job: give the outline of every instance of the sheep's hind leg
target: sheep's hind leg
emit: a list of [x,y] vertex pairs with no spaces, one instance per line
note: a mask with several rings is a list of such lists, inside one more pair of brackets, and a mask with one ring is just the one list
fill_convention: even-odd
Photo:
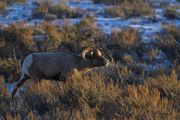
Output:
[[23,74],[20,79],[18,83],[16,84],[14,88],[11,96],[13,97],[11,98],[13,98],[20,87],[25,84],[25,82],[30,78],[25,74]]

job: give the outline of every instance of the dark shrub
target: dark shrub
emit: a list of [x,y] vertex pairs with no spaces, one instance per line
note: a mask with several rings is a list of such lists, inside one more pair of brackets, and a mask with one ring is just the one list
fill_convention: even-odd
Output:
[[77,52],[78,52],[84,47],[89,47],[87,46],[92,47],[99,46],[103,45],[101,44],[103,39],[102,37],[103,33],[101,31],[96,25],[93,18],[84,18],[84,19],[80,21],[81,22],[75,25],[69,25],[69,23],[60,28],[60,33],[62,37],[62,42],[61,47],[66,47],[71,50]]
[[179,45],[180,41],[180,28],[172,25],[166,25],[168,26],[164,26],[163,29],[159,35],[159,42],[161,43],[157,43],[159,46],[169,57],[170,58],[175,62],[178,64],[179,64],[180,58],[180,43]]
[[[49,2],[40,2],[42,3],[37,3],[37,7],[33,10],[33,18],[42,19],[46,19],[46,21],[48,16],[52,18],[52,14],[53,15],[54,15],[52,20],[54,20],[56,17],[54,16],[57,16],[57,18],[61,18],[59,19],[66,18],[71,18],[82,17],[85,11],[82,10],[77,8],[71,8],[62,3],[58,4],[56,4]],[[49,16],[50,14],[51,16]]]
[[20,69],[20,61],[15,59],[9,58],[7,59],[0,59],[0,75],[4,76],[5,82],[13,82],[19,79]]
[[169,19],[180,19],[180,13],[176,10],[178,9],[172,8],[166,8],[164,14],[164,16],[168,18]]
[[113,30],[110,35],[110,39],[108,43],[108,46],[112,46],[113,48],[113,46],[120,49],[127,50],[131,50],[137,48],[138,44],[139,46],[140,37],[139,33],[136,29],[128,27],[123,28],[121,31],[119,31]]
[[[108,17],[115,17],[128,18],[132,17],[145,16],[151,15],[152,17],[154,14],[154,12],[152,7],[149,2],[132,2],[134,3],[128,2],[124,2],[118,5],[113,6],[109,6],[105,8],[105,16]],[[139,7],[140,6],[142,7]]]
[[3,9],[4,11],[4,7],[5,8],[7,4],[3,2],[0,2],[0,13]]
[[[8,56],[12,57],[14,53],[13,53],[14,51],[16,55],[17,54],[18,57],[23,57],[21,56],[28,55],[26,54],[30,51],[29,49],[33,41],[32,40],[32,33],[33,33],[30,27],[26,26],[26,24],[21,23],[19,24],[14,24],[10,25],[7,27],[1,27],[0,32],[0,40],[3,40],[5,43],[6,44],[2,47],[0,49],[2,49],[1,53],[1,57],[6,56],[6,57]],[[6,54],[3,54],[4,53]]]

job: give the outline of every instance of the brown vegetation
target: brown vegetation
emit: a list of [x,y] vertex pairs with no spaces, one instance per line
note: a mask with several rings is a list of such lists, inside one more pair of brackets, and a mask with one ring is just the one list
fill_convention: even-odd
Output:
[[172,7],[168,7],[165,9],[164,16],[167,17],[169,19],[180,19],[180,13],[177,11],[178,10]]
[[179,42],[180,38],[180,30],[179,30],[180,28],[176,26],[172,25],[166,25],[168,26],[163,26],[163,29],[159,35],[158,41],[159,40],[157,44],[158,44],[161,49],[173,60],[178,64],[179,64],[180,58],[180,43],[179,45],[180,41]]
[[6,4],[10,4],[15,2],[16,3],[22,3],[27,1],[25,0],[2,0],[0,1]]
[[11,57],[14,55],[12,54],[17,54],[17,57],[21,57],[27,55],[29,51],[29,47],[31,46],[32,42],[32,33],[33,33],[30,27],[26,26],[26,24],[22,23],[18,24],[14,24],[10,25],[7,27],[1,27],[0,30],[0,41],[5,43],[4,44],[4,45],[0,47],[1,51],[0,50],[1,56],[2,57]]
[[[104,77],[104,75],[99,73],[91,77],[85,76],[75,75],[70,78],[68,83],[60,83],[47,81],[43,81],[39,83],[33,83],[25,88],[24,87],[24,92],[20,94],[19,99],[17,97],[10,105],[9,96],[6,87],[0,87],[1,91],[6,91],[1,95],[7,100],[0,104],[4,105],[0,109],[2,114],[2,118],[16,118],[43,119],[51,119],[49,118],[58,119],[116,119],[137,119],[141,118],[158,119],[178,119],[179,117],[178,111],[179,111],[178,104],[179,106],[179,90],[180,84],[177,80],[175,71],[168,75],[160,76],[151,80],[151,78],[147,79],[145,84],[137,86],[124,84],[124,81],[115,84],[112,82],[107,82],[108,78]],[[115,73],[118,75],[117,79],[124,77],[120,75],[121,73],[120,71],[119,73]],[[107,71],[110,73],[116,71],[114,68]]]
[[149,16],[147,15],[153,16],[154,12],[152,7],[149,2],[141,1],[143,2],[124,2],[118,5],[106,7],[105,10],[105,16],[108,17],[116,17],[127,18],[134,17],[145,16]]
[[81,20],[80,23],[79,23],[75,25],[70,25],[67,20],[67,23],[61,27],[60,28],[60,32],[62,40],[61,48],[67,48],[72,51],[78,52],[84,47],[89,47],[87,46],[94,47],[98,47],[102,46],[103,34],[102,32],[96,25],[93,18],[85,18]]
[[3,2],[0,2],[0,12],[5,8],[7,4]]
[[109,5],[113,5],[111,6],[107,6],[105,9],[105,16],[108,17],[115,17],[128,18],[132,17],[147,16],[149,15],[152,16],[154,15],[154,11],[149,1],[143,0],[111,0],[113,1],[107,0],[93,0],[94,3],[103,3]]
[[58,4],[54,4],[50,2],[39,2],[41,3],[37,3],[37,7],[33,10],[33,18],[43,19],[50,20],[54,20],[56,18],[71,18],[82,17],[82,16],[84,12],[83,10],[75,8],[71,8],[62,3]]
[[[62,40],[60,32],[58,31],[56,27],[46,22],[44,22],[42,23],[37,25],[32,28],[33,29],[34,41],[33,41],[35,46],[37,50],[38,51],[42,51],[57,50],[57,49],[61,43]],[[39,36],[41,37],[37,39],[34,37]]]
[[14,82],[14,80],[18,80],[19,79],[20,69],[20,61],[16,59],[11,58],[3,59],[1,57],[0,62],[0,74],[2,77],[3,75],[6,81],[4,82]]
[[[122,3],[122,2],[133,2],[133,0],[112,0],[112,1],[109,1],[109,0],[93,0],[93,1],[96,4],[96,3],[103,3],[108,5],[116,5]],[[140,0],[136,0],[136,2]],[[141,0],[140,1],[141,1]]]
[[[32,28],[33,32],[33,37],[35,40],[33,45],[34,45],[37,51],[50,51],[59,49],[66,49],[70,50],[74,52],[79,52],[83,47],[87,47],[89,46],[93,47],[97,46],[96,47],[102,46],[103,34],[99,28],[96,25],[93,18],[84,18],[78,24],[74,25],[67,20],[65,18],[64,23],[64,25],[60,26],[55,26],[50,24],[46,22],[39,24]],[[36,39],[36,36],[38,36],[42,38],[42,41],[39,37],[39,39]]]
[[[119,31],[113,30],[109,36],[104,34],[96,25],[93,18],[84,18],[80,23],[73,25],[66,20],[62,26],[55,26],[46,22],[33,26],[29,26],[23,23],[19,24],[15,24],[0,28],[0,55],[0,109],[0,119],[4,120],[9,119],[34,119],[38,120],[55,119],[135,119],[180,119],[180,84],[179,80],[180,76],[179,57],[179,28],[175,26],[164,26],[163,30],[158,34],[156,44],[160,48],[147,49],[144,44],[141,44],[139,32],[135,29],[127,27]],[[39,82],[29,82],[27,86],[20,90],[16,97],[12,100],[6,82],[11,82],[19,78],[20,68],[20,62],[28,52],[35,51],[55,51],[61,49],[67,49],[76,52],[87,46],[96,47],[102,47],[105,53],[112,52],[113,57],[118,59],[116,62],[107,67],[103,67],[97,68],[84,75],[77,74],[70,76],[66,83],[43,80]],[[161,49],[176,63],[175,67],[163,69],[148,71],[142,66],[136,63],[144,64],[138,59],[139,53],[143,54],[146,53],[153,60],[159,53]],[[41,41],[38,36],[42,37]]]
[[126,49],[132,49],[138,46],[139,44],[140,38],[138,30],[137,30],[133,28],[128,27],[124,28],[120,31],[113,30],[111,33],[109,43],[107,43],[111,46],[117,46],[119,48],[124,49],[128,50]]

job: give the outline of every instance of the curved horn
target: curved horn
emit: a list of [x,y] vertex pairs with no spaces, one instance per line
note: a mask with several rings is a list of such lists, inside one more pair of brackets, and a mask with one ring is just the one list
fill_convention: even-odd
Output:
[[100,50],[96,48],[94,48],[94,49],[96,53],[99,57],[103,55],[102,54]]
[[88,48],[84,48],[81,53],[81,57],[85,60],[86,60],[86,56],[85,58],[87,52],[91,51],[93,48],[89,47]]

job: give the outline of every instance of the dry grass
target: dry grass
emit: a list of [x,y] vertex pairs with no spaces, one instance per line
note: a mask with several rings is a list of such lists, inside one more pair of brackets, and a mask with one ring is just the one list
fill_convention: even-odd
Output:
[[18,24],[14,24],[10,25],[7,27],[1,27],[0,30],[1,31],[0,34],[0,40],[4,42],[4,47],[3,45],[0,49],[1,49],[1,57],[12,57],[14,53],[15,54],[19,57],[26,55],[29,51],[29,47],[31,46],[32,42],[32,34],[33,32],[30,27],[26,26],[26,24],[22,23]]
[[178,96],[180,93],[179,93],[180,91],[178,90],[180,86],[179,81],[178,81],[176,72],[174,70],[168,75],[160,75],[154,78],[150,78],[146,81],[147,83],[150,87],[159,89],[161,92],[161,97],[167,97],[169,99],[173,99],[177,97],[177,98],[180,96]]
[[65,19],[64,21],[64,25],[60,26],[55,26],[46,22],[43,23],[35,26],[35,27],[32,28],[34,37],[39,36],[40,36],[44,39],[42,40],[38,39],[34,41],[34,47],[35,47],[37,51],[50,51],[59,49],[67,49],[75,52],[79,52],[83,47],[92,46],[97,46],[97,47],[101,46],[101,43],[104,37],[102,31],[97,27],[95,23],[94,18],[84,18],[78,24],[74,25],[72,25],[72,23]]
[[7,83],[8,82],[14,82],[14,80],[18,80],[19,79],[20,67],[20,61],[15,59],[9,58],[7,59],[0,59],[0,75],[4,76],[4,77]]
[[33,10],[33,18],[38,18],[42,19],[44,16],[45,18],[45,16],[48,12],[48,8],[46,7],[41,6],[37,7],[37,8]]
[[27,1],[25,0],[2,0],[0,1],[6,4],[17,3],[23,3]]
[[[105,16],[108,17],[115,17],[128,18],[132,17],[145,16],[153,16],[154,12],[152,7],[149,2],[142,1],[140,2],[124,2],[118,5],[106,7],[105,12]],[[139,7],[140,6],[142,7]]]
[[[99,3],[103,3],[109,5],[115,5],[119,4],[123,2],[133,2],[133,0],[111,0],[113,1],[105,0],[94,0],[92,1],[96,4]],[[135,0],[138,1],[140,0]]]
[[[90,119],[88,120],[97,119],[164,119],[179,119],[179,106],[180,84],[177,79],[177,75],[175,71],[172,71],[170,75],[165,74],[159,75],[156,77],[152,77],[144,79],[144,82],[139,83],[142,77],[137,75],[140,68],[131,67],[119,64],[114,64],[107,67],[98,68],[90,73],[82,76],[78,74],[73,75],[69,78],[67,83],[48,81],[50,80],[43,80],[37,83],[35,82],[29,82],[27,86],[19,93],[13,101],[11,101],[9,93],[4,83],[4,79],[5,78],[1,77],[0,82],[0,102],[1,100],[0,109],[0,119],[34,119],[38,120],[59,119]],[[132,83],[136,80],[140,80],[136,83]]]
[[[145,71],[145,68],[137,63],[140,62],[138,58],[138,51],[142,53],[142,51],[153,61],[159,53],[161,48],[170,58],[178,63],[179,59],[179,35],[179,28],[174,26],[165,26],[157,38],[159,48],[145,49],[143,44],[140,44],[140,34],[136,29],[130,28],[124,28],[120,31],[113,31],[108,38],[96,25],[93,18],[85,18],[78,24],[72,25],[66,20],[64,26],[54,26],[48,23],[44,23],[34,26],[28,26],[25,24],[17,24],[8,26],[7,28],[1,26],[0,39],[0,49],[1,56],[6,55],[10,57],[0,59],[0,119],[4,120],[11,119],[17,120],[22,119],[42,120],[55,119],[87,119],[91,120],[96,119],[147,119],[168,120],[172,119],[177,120],[180,118],[180,81],[179,83],[180,69],[179,64],[176,64],[175,68],[170,68],[159,70]],[[116,52],[120,57],[120,63],[114,63],[107,67],[103,67],[97,68],[84,75],[77,74],[70,76],[66,83],[44,80],[37,82],[29,82],[18,92],[16,97],[12,100],[11,100],[9,92],[5,83],[16,79],[20,72],[20,61],[18,57],[19,52],[23,54],[25,49],[37,51],[48,51],[62,49],[67,49],[78,53],[83,47],[91,46],[104,47],[104,41],[108,41],[107,48],[112,52]],[[33,38],[38,35],[43,36],[44,40],[34,42]],[[10,55],[4,50],[11,50]]]
[[[53,25],[46,22],[44,22],[42,23],[37,25],[33,27],[32,27],[34,38],[34,47],[35,47],[37,51],[48,51],[57,50],[57,49],[61,43],[62,39],[60,32],[57,30],[56,26]],[[39,39],[35,39],[36,36],[39,36],[43,39],[37,38]]]
[[0,13],[3,9],[4,11],[4,7],[5,8],[7,4],[3,2],[0,2]]
[[29,46],[31,44],[32,36],[32,31],[29,27],[22,23],[23,24],[19,23],[21,24],[13,24],[9,26],[8,26],[4,32],[5,41],[7,40],[9,42],[16,42],[14,43],[18,44],[18,42],[23,42],[20,44],[27,46]]
[[179,63],[180,57],[180,53],[179,55],[180,51],[179,52],[180,48],[179,50],[180,46],[180,43],[179,45],[180,41],[179,42],[180,38],[180,32],[179,27],[172,25],[166,25],[168,26],[164,26],[163,29],[159,35],[159,40],[158,42],[160,43],[157,43],[158,45],[169,57],[170,58],[177,64]]
[[169,19],[180,19],[180,14],[177,10],[177,9],[172,7],[168,7],[165,9],[164,16],[167,17]]
[[171,102],[172,100],[173,109],[178,112],[180,112],[180,106],[179,108],[180,102],[180,90],[179,92],[180,87],[180,83],[178,79],[177,80],[177,75],[175,71],[174,70],[169,74],[171,75],[160,75],[155,78],[147,80],[147,85],[148,83],[149,87],[153,88],[157,88],[160,92],[161,99],[162,98],[166,98],[170,100]]
[[137,62],[141,59],[142,59],[143,54],[145,50],[146,49],[144,45],[140,43],[141,40],[140,35],[138,30],[130,27],[125,27],[120,30],[112,30],[111,34],[110,34],[106,43],[107,44],[107,48],[110,50],[110,54],[111,54],[115,61],[116,62],[118,61],[123,63],[124,64],[128,65],[129,64],[137,64]]
[[93,47],[93,46],[100,47],[102,45],[103,35],[102,31],[97,27],[95,23],[93,18],[85,18],[81,20],[80,23],[79,23],[75,25],[70,25],[68,21],[61,27],[60,28],[60,33],[62,37],[62,43],[60,47],[63,48],[67,48],[72,51],[78,52],[84,47],[90,46]]
[[[141,0],[134,0],[136,1],[130,0],[111,0],[113,1],[105,0],[93,0],[94,3],[104,3],[108,5],[112,5],[113,6],[109,6],[105,8],[105,16],[108,17],[117,17],[126,18],[142,16],[150,16],[148,15],[152,16],[154,15],[154,11],[149,1]],[[142,7],[139,7],[140,6]]]
[[71,18],[82,17],[82,16],[84,13],[84,11],[80,9],[75,8],[71,8],[67,6],[63,3],[57,4],[55,4],[51,2],[39,2],[41,3],[37,3],[37,7],[33,10],[33,18],[43,19],[48,20],[53,20],[57,18],[61,18],[59,19],[66,18]]
[[0,116],[2,120],[2,114],[7,114],[9,112],[10,106],[10,95],[7,89],[4,85],[4,79],[1,75],[0,78]]
[[108,41],[108,45],[113,47],[113,46],[118,48],[121,49],[127,50],[136,49],[134,48],[138,47],[140,39],[140,37],[139,33],[136,29],[128,27],[127,27],[125,28],[124,28],[120,31],[113,30],[111,33],[109,43]]
[[177,65],[176,67],[177,79],[180,80],[180,65]]
[[41,23],[34,26],[30,26],[24,23],[13,24],[7,27],[1,27],[0,30],[0,43],[2,43],[0,47],[1,51],[0,50],[1,57],[10,57],[14,55],[14,51],[18,59],[26,56],[29,52],[36,51],[52,51],[56,50],[60,48],[66,48],[71,50],[72,51],[78,52],[84,47],[91,46],[95,46],[99,47],[102,46],[102,40],[104,39],[104,35],[101,30],[97,27],[95,23],[94,18],[90,18],[88,17],[81,20],[79,24],[73,25],[69,21],[65,20],[64,21],[65,24],[61,26],[56,26],[46,22]]
[[[9,118],[17,119],[19,118],[40,119],[93,119],[158,119],[178,119],[179,115],[177,108],[179,104],[179,90],[180,84],[177,80],[176,75],[173,71],[169,76],[165,75],[158,77],[154,79],[149,78],[145,84],[138,86],[125,84],[120,86],[119,83],[107,82],[106,81],[107,78],[102,75],[104,74],[97,74],[92,77],[88,76],[73,75],[67,83],[61,83],[46,81],[42,81],[39,83],[31,83],[25,88],[23,93],[10,104],[9,105],[4,103],[6,107],[3,107],[5,112],[0,108],[2,114],[6,119]],[[114,69],[108,69],[108,73],[116,71]],[[8,99],[9,94],[4,91],[5,97],[6,95]],[[118,73],[116,73],[120,78],[124,77],[118,74],[121,74],[121,72]],[[12,107],[13,104],[14,111],[9,111]],[[6,88],[0,88],[1,89],[6,90]],[[164,93],[168,95],[164,95]]]

